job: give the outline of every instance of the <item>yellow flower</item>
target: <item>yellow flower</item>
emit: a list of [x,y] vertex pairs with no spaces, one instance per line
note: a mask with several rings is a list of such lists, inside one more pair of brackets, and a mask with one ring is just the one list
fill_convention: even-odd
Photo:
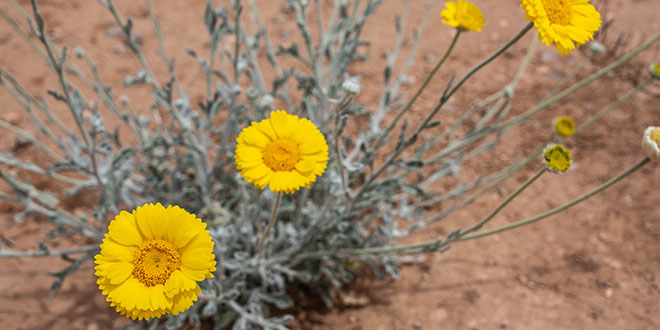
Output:
[[459,29],[475,31],[480,31],[485,24],[484,21],[484,16],[476,5],[464,0],[457,0],[457,2],[451,1],[445,3],[445,9],[441,12],[441,16],[443,19],[443,23]]
[[642,140],[642,147],[644,151],[649,159],[655,162],[660,162],[660,127],[648,127],[645,131]]
[[554,44],[561,55],[566,54],[570,54],[577,44],[578,47],[593,38],[594,33],[600,28],[601,22],[600,14],[588,0],[521,0],[521,7],[524,8],[527,20],[533,22],[538,32],[539,39],[544,42],[547,46]]
[[650,67],[650,74],[651,74],[653,78],[660,79],[660,64],[652,64]]
[[572,117],[568,116],[561,116],[555,121],[554,126],[554,131],[560,136],[564,138],[568,137],[574,134],[575,130],[575,125]]
[[268,185],[271,191],[291,193],[303,187],[308,188],[325,170],[328,159],[328,148],[325,138],[312,122],[307,119],[288,114],[282,110],[271,112],[270,118],[252,124],[241,132],[237,139],[237,145],[235,159],[237,167],[246,181],[261,189]]
[[108,301],[120,313],[134,319],[148,319],[170,313],[176,315],[191,307],[201,290],[197,282],[213,277],[216,263],[213,251],[214,244],[204,223],[200,219],[177,206],[164,207],[160,204],[147,204],[130,213],[123,211],[111,222],[102,244],[100,254],[95,256],[97,283]]
[[554,173],[565,172],[570,168],[571,164],[571,153],[561,145],[550,145],[543,151],[544,157],[544,166],[550,171]]

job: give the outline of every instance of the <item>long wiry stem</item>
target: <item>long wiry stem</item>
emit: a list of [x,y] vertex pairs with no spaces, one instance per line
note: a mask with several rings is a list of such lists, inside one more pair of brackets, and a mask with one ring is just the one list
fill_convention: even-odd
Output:
[[275,224],[278,210],[281,202],[282,196],[282,192],[277,193],[275,204],[274,204],[270,218],[266,228],[262,236],[259,241],[257,250],[259,256],[263,256],[263,250],[266,242]]

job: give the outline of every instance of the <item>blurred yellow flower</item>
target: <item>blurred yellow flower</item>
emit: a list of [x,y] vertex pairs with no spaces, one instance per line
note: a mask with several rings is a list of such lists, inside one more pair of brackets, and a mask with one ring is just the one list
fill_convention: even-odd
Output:
[[312,122],[307,119],[288,114],[282,110],[271,112],[270,118],[252,124],[241,132],[237,139],[237,145],[235,159],[237,167],[246,181],[261,189],[268,185],[271,191],[291,193],[303,187],[308,188],[325,170],[328,159],[328,148],[325,138]]
[[484,21],[484,16],[477,6],[468,1],[462,0],[457,0],[457,2],[451,1],[445,3],[445,9],[441,12],[441,16],[443,19],[443,23],[456,28],[465,30],[476,31],[480,31],[485,24]]
[[660,79],[660,64],[652,64],[650,67],[650,72],[653,78]]
[[177,206],[164,207],[160,204],[148,204],[137,208],[131,213],[123,211],[111,222],[102,244],[100,254],[95,256],[97,283],[109,302],[120,313],[134,319],[148,319],[170,313],[176,315],[191,307],[201,290],[197,282],[213,277],[216,263],[213,251],[214,243],[204,222]]
[[554,126],[554,131],[560,136],[564,138],[568,137],[574,134],[575,130],[575,125],[572,117],[568,116],[561,116],[555,121]]
[[550,145],[543,151],[544,157],[544,166],[550,171],[554,173],[565,172],[570,168],[571,164],[571,153],[561,145]]
[[601,17],[599,13],[593,5],[589,4],[589,0],[521,0],[521,7],[524,8],[527,20],[533,22],[538,32],[539,39],[544,42],[547,46],[554,44],[561,55],[566,54],[570,54],[577,44],[578,47],[593,38],[594,33],[600,28],[601,22]]
[[642,147],[644,151],[649,159],[655,162],[660,162],[660,127],[648,127],[645,131],[642,140]]

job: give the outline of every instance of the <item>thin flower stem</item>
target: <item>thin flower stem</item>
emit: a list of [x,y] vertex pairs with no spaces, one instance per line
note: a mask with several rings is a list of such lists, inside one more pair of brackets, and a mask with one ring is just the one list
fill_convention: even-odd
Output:
[[[396,161],[398,157],[406,148],[414,143],[423,129],[426,128],[429,123],[447,101],[468,79],[482,68],[506,51],[511,46],[519,40],[533,27],[533,23],[529,23],[515,36],[498,50],[489,57],[474,67],[449,91],[450,86],[448,86],[446,92],[441,98],[437,106],[430,112],[422,123],[400,148],[393,153],[378,170],[371,175],[365,184],[363,184],[353,200],[358,200],[361,196],[369,187],[374,180],[379,176],[390,166]],[[483,133],[480,137],[475,137],[475,140],[487,134]],[[353,203],[348,204],[353,205]]]
[[283,192],[277,193],[275,204],[274,204],[270,218],[266,228],[259,242],[257,251],[259,256],[263,256],[263,250],[266,242],[276,222],[277,214],[281,201]]
[[456,32],[452,41],[449,47],[443,56],[429,74],[426,79],[421,86],[410,100],[404,107],[397,115],[389,126],[385,130],[381,135],[375,144],[376,147],[380,146],[389,133],[393,130],[395,126],[404,114],[410,109],[417,99],[429,84],[431,80],[449,56],[453,49],[462,31],[461,29],[456,29]]
[[588,63],[593,59],[594,55],[593,52],[588,56],[586,57],[575,67],[565,76],[558,82],[556,86],[551,89],[546,96],[547,97],[553,96],[555,94],[559,91],[579,73],[586,65]]
[[513,229],[522,226],[533,223],[565,210],[577,204],[606,189],[639,169],[649,162],[650,158],[644,158],[629,169],[614,178],[611,179],[602,185],[566,204],[533,217],[523,220],[501,227],[479,233],[460,237],[457,241],[463,241],[482,237]]
[[648,79],[612,103],[610,104],[592,117],[581,124],[576,128],[574,134],[576,134],[581,131],[613,110],[643,89],[651,83],[653,82],[654,78],[648,78]]
[[[650,161],[647,157],[624,172],[600,186],[570,202],[551,210],[545,212],[533,217],[510,224],[499,228],[470,235],[464,235],[468,232],[458,233],[445,238],[439,238],[432,240],[418,243],[392,246],[375,247],[360,249],[337,251],[337,254],[350,256],[351,255],[360,255],[382,253],[400,252],[405,253],[416,253],[427,250],[429,251],[441,248],[453,242],[463,241],[483,237],[512,229],[536,222],[567,209],[581,202],[606,189],[636,171]],[[318,252],[308,254],[314,258],[322,254]]]
[[462,236],[480,229],[484,225],[489,221],[524,190],[534,182],[546,172],[546,170],[543,166],[534,176],[529,179],[513,193],[497,207],[486,217],[477,223],[467,229],[461,233],[461,237]]

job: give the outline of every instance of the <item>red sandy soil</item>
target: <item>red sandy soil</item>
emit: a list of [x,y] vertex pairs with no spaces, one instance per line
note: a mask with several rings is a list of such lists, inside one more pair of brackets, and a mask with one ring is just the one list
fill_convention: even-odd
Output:
[[[338,308],[330,310],[314,305],[299,311],[293,328],[314,329],[660,329],[660,193],[660,168],[652,163],[621,183],[577,206],[534,225],[478,240],[456,244],[445,254],[425,254],[423,262],[403,266],[399,280],[378,281],[368,274],[340,293]],[[489,228],[525,218],[567,202],[626,169],[643,157],[638,143],[645,126],[660,125],[658,81],[606,117],[565,143],[574,153],[574,166],[566,175],[544,175],[493,220]],[[69,264],[56,258],[0,260],[0,325],[1,329],[104,329],[124,326],[131,323],[110,308],[96,287],[91,262],[67,279],[56,298],[47,296],[53,278],[47,275]],[[145,87],[127,88],[120,85],[123,77],[136,71],[139,64],[123,44],[108,13],[95,1],[69,0],[41,0],[40,4],[49,32],[59,44],[83,47],[100,65],[100,75],[115,88],[115,93],[128,95],[135,108],[146,108],[150,97]],[[469,179],[497,169],[508,162],[531,152],[549,132],[549,125],[556,116],[570,114],[579,123],[625,93],[632,85],[612,74],[551,107],[507,134],[497,148],[461,169],[461,178]],[[460,75],[512,37],[526,22],[518,0],[476,1],[486,15],[486,27],[482,33],[464,33],[445,70],[437,77],[412,111],[413,120],[420,121],[453,71]],[[200,67],[184,52],[184,45],[198,50],[209,48],[202,21],[203,1],[152,1],[164,28],[167,49],[176,60],[179,77],[195,101],[204,95]],[[365,90],[357,100],[372,107],[377,100],[386,50],[392,49],[393,15],[401,13],[402,1],[391,1],[382,6],[365,31],[362,39],[371,40],[371,61],[354,65],[351,73],[362,75]],[[58,86],[54,76],[4,19],[0,21],[0,65],[14,74],[32,92],[48,98],[44,90]],[[446,121],[511,80],[532,37],[530,33],[504,56],[476,75],[451,101],[452,106],[439,115]],[[582,59],[579,53],[559,58],[555,49],[541,46],[516,94],[512,114],[521,113],[537,102],[569,67]],[[29,218],[18,224],[13,220],[20,208],[3,202],[0,211],[0,238],[12,241],[14,250],[34,250],[40,239],[56,249],[85,243],[82,239],[70,236],[48,239],[44,235],[54,228],[43,219]],[[660,3],[652,0],[615,0],[610,8],[615,32],[628,32],[627,40],[633,45],[660,31]],[[539,168],[536,163],[470,207],[406,240],[411,241],[433,238],[480,219]],[[439,20],[440,2],[425,33],[405,91],[414,91],[446,48],[453,32]],[[166,73],[156,54],[157,43],[142,1],[116,0],[120,13],[133,18],[156,74],[162,78]],[[281,11],[284,1],[259,1],[273,39],[288,46],[296,32],[294,17]],[[30,122],[6,90],[0,88],[0,118],[29,130]],[[23,147],[15,137],[5,134],[0,141],[0,151],[11,151],[22,159],[44,163],[33,146]],[[73,211],[93,205],[97,197],[88,192],[64,199],[63,206]],[[423,15],[425,2],[415,1],[410,16],[416,20]],[[642,55],[641,60],[660,59],[660,47],[655,46]],[[41,189],[55,188],[50,180],[33,176],[32,182]],[[594,70],[592,66],[577,76],[579,80]],[[55,112],[64,115],[67,111],[54,103]],[[0,7],[13,13],[10,5],[4,1]],[[22,0],[18,2],[27,10],[30,1]]]

